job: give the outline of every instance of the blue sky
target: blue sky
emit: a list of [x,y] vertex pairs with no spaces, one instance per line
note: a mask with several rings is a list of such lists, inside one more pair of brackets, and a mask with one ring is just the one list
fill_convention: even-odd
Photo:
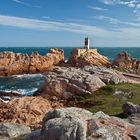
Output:
[[0,0],[0,46],[82,46],[84,37],[89,36],[91,42],[91,46],[110,47],[140,47],[140,0]]

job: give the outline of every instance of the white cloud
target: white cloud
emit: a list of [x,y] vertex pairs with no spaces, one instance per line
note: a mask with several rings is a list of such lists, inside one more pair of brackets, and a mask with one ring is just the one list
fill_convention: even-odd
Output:
[[100,7],[88,6],[89,9],[91,9],[99,11],[107,11],[109,9],[102,8]]
[[[132,28],[134,27],[128,28],[129,27],[122,28],[118,28],[114,30],[110,30],[101,28],[97,26],[92,26],[75,23],[67,22],[57,22],[53,21],[41,20],[26,18],[12,16],[0,15],[0,25],[7,26],[11,26],[21,28],[36,30],[45,31],[43,32],[54,31],[63,31],[70,32],[87,35],[91,36],[96,42],[96,44],[103,46],[107,45],[120,45],[118,46],[125,45],[123,46],[127,45],[131,46],[136,45],[140,45],[139,40],[140,32],[140,28]],[[121,22],[117,20],[112,18],[111,21],[112,22]],[[101,17],[99,18],[103,19],[105,18]],[[127,24],[132,24],[130,23],[124,23]],[[97,39],[98,41],[95,40]],[[118,44],[117,43],[118,41]]]
[[121,22],[118,20],[118,19],[105,16],[101,15],[97,16],[95,16],[96,19],[101,20],[107,21],[112,24],[117,24]]
[[[107,5],[123,5],[133,9],[134,18],[133,21],[140,21],[139,19],[140,15],[140,0],[98,0],[101,2]],[[121,24],[125,24],[135,26],[140,26],[136,23],[131,23],[125,22]]]
[[104,29],[96,27],[97,26],[91,26],[80,24],[69,22],[57,22],[53,21],[41,20],[26,18],[10,16],[0,15],[0,25],[11,26],[23,28],[39,30],[46,31],[63,31],[76,32],[82,34],[94,34],[96,31],[96,35],[101,35],[108,34],[108,31]]
[[32,5],[28,3],[26,3],[20,0],[12,0],[12,1],[17,3],[20,4],[30,7],[39,8],[41,8],[41,6],[36,5]]
[[95,16],[96,19],[103,20],[108,22],[112,24],[120,24],[134,27],[136,28],[140,27],[140,23],[130,22],[122,21],[118,19],[106,16],[100,15],[99,16]]
[[119,0],[98,0],[101,2],[107,5],[112,5],[118,3]]
[[14,2],[21,4],[25,4],[25,3],[19,0],[11,0]]
[[101,2],[108,5],[116,5],[117,4],[122,5],[126,5],[126,6],[131,8],[135,8],[139,2],[140,1],[134,0],[130,0],[126,1],[120,0],[98,0]]
[[137,4],[136,8],[139,9],[140,9],[140,4]]
[[48,16],[42,16],[43,19],[50,19],[50,17]]

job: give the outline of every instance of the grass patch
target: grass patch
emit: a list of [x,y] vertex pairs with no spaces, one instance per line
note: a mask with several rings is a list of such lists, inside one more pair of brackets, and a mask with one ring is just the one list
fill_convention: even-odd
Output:
[[[140,84],[119,84],[117,85],[108,85],[101,88],[92,94],[90,95],[84,94],[86,95],[76,94],[69,102],[70,104],[75,106],[84,108],[89,110],[92,112],[102,111],[110,115],[117,115],[121,113],[122,113],[122,106],[125,102],[129,101],[135,103],[135,104],[139,104],[140,102]],[[125,94],[121,95],[115,95],[113,94],[117,91],[121,91]],[[128,96],[127,93],[131,93],[132,95],[133,96]]]

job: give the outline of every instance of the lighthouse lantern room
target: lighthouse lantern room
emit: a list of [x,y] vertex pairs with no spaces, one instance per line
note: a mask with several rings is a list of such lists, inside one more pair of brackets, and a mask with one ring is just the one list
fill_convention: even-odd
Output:
[[90,42],[88,37],[85,38],[84,49],[90,49],[89,44]]

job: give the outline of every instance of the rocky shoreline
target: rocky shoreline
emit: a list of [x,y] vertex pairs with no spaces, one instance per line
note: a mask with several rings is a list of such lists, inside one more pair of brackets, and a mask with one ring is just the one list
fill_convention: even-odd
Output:
[[[9,102],[5,103],[1,101],[0,104],[0,139],[13,139],[38,140],[65,140],[63,139],[72,140],[92,140],[96,139],[105,140],[109,139],[110,140],[131,140],[140,138],[139,131],[140,133],[140,122],[139,117],[140,109],[139,105],[135,105],[128,102],[123,107],[123,114],[126,115],[127,119],[122,119],[107,115],[102,112],[93,113],[86,110],[74,107],[66,108],[69,106],[68,101],[69,99],[78,94],[85,95],[85,94],[90,95],[100,88],[113,83],[114,85],[128,83],[135,83],[140,84],[140,80],[136,80],[127,76],[123,75],[123,73],[113,68],[113,67],[126,68],[133,68],[128,66],[123,62],[129,57],[119,57],[111,64],[108,59],[97,52],[97,50],[93,49],[85,51],[84,49],[74,49],[71,54],[69,61],[65,64],[64,59],[64,50],[52,49],[50,51],[46,56],[42,56],[37,53],[34,53],[30,55],[22,54],[17,54],[10,52],[4,52],[0,53],[0,75],[5,76],[18,74],[35,73],[41,73],[45,78],[45,83],[41,90],[40,88],[33,96],[18,97],[15,93],[11,93],[12,98]],[[139,71],[139,67],[135,65],[132,66],[137,67],[137,72]],[[0,93],[2,97],[5,93]],[[122,59],[122,65],[120,65]]]
[[33,52],[31,55],[18,53],[10,52],[1,52],[0,55],[0,76],[5,76],[21,74],[38,73],[45,72],[43,71],[51,70],[54,64],[56,64],[55,65],[64,61],[64,54],[63,50],[53,49],[52,48],[46,56],[42,56],[37,52]]

